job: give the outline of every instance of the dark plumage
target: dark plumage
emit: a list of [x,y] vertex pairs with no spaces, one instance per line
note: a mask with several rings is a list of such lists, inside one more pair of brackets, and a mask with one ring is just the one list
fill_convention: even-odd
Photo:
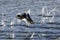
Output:
[[29,23],[34,24],[34,23],[29,14],[28,13],[26,14],[27,13],[23,13],[25,14],[17,15],[18,18],[22,20],[23,19],[25,18]]

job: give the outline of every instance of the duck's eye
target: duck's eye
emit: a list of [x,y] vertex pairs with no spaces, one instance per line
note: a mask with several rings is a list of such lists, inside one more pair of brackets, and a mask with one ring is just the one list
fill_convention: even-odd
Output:
[[20,15],[17,15],[17,17],[20,17]]

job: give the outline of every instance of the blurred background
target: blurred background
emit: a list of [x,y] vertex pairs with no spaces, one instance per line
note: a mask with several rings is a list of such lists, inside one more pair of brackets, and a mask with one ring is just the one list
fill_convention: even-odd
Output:
[[[60,40],[60,0],[0,0],[0,40]],[[22,22],[16,18],[16,14],[18,13],[22,13],[21,14],[29,10],[30,9],[31,10],[31,14],[30,15],[32,19],[35,23],[36,24],[31,24],[27,27],[26,25],[25,27],[25,22]]]

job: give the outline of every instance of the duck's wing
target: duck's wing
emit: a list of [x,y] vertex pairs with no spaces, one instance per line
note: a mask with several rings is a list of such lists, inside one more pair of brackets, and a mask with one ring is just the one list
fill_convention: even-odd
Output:
[[27,21],[31,23],[31,24],[35,24],[34,23],[29,14],[27,14],[26,17]]
[[24,13],[25,14],[21,14],[19,18],[22,19],[26,18],[26,14]]
[[25,11],[26,14],[30,14],[30,10],[31,12],[30,8],[29,10]]

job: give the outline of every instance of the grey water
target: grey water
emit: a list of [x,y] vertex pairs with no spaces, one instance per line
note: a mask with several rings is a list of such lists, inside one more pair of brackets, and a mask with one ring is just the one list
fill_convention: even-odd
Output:
[[[60,40],[60,0],[0,0],[0,40]],[[31,17],[35,23],[36,24],[31,24],[28,26],[25,25],[25,22],[22,22],[17,19],[16,16],[17,13],[23,13],[29,10],[30,8],[31,12],[30,17],[31,15]]]

